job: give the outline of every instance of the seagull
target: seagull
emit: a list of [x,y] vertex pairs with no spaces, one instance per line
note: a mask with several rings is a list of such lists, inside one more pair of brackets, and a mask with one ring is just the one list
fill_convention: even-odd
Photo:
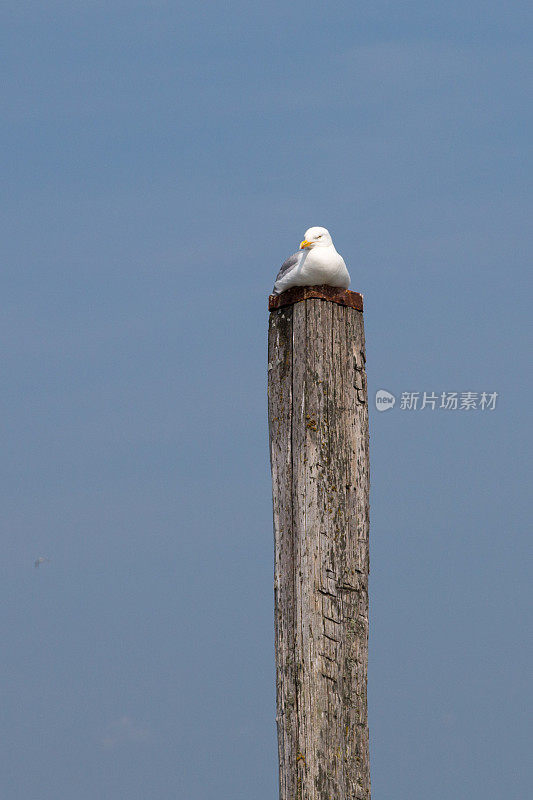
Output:
[[50,562],[52,560],[46,557],[40,556],[35,560],[34,564],[35,568],[39,568],[40,565],[46,562]]
[[334,246],[329,231],[322,227],[311,227],[306,232],[298,252],[290,256],[283,264],[277,276],[273,290],[274,295],[280,294],[292,286],[306,286],[325,285],[347,289],[350,283],[350,276],[343,258],[339,255]]

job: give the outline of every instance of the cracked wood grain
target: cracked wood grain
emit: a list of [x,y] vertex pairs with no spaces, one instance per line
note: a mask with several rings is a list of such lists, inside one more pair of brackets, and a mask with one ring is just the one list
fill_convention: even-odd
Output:
[[370,800],[370,788],[366,689],[368,652],[369,488],[368,415],[362,311],[319,299],[307,299],[294,305],[281,307],[271,313],[269,331],[269,424],[272,474],[275,551],[275,613],[277,716],[280,775],[280,800]]

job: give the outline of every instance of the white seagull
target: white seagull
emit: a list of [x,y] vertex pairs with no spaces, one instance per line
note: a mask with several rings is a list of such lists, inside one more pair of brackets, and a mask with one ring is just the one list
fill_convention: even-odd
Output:
[[290,256],[283,264],[277,276],[273,290],[273,294],[280,294],[292,286],[308,286],[325,285],[348,289],[350,282],[350,276],[343,258],[339,255],[334,246],[328,230],[322,227],[311,227],[306,232],[298,252]]

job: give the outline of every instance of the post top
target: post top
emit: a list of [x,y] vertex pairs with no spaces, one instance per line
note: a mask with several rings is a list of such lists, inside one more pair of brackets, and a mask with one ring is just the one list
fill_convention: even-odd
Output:
[[341,288],[324,285],[317,286],[296,286],[292,287],[278,295],[269,295],[269,311],[271,312],[280,308],[308,299],[321,299],[358,310],[363,312],[363,297],[360,293]]

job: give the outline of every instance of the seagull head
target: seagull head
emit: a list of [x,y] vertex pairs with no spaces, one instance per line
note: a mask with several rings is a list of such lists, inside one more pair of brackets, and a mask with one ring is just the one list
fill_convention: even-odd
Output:
[[332,239],[327,229],[322,227],[315,226],[308,229],[305,233],[304,239],[300,244],[300,249],[319,247],[326,247],[332,245]]

